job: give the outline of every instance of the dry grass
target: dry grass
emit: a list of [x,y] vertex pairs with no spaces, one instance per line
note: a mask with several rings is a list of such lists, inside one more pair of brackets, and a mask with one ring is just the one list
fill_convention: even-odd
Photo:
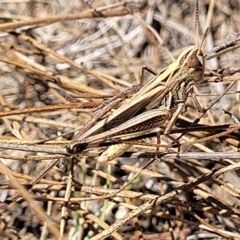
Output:
[[[190,107],[182,114],[173,130],[173,134],[185,133],[180,141],[181,146],[180,150],[172,147],[165,156],[161,155],[147,169],[143,168],[155,157],[156,147],[146,145],[156,144],[156,138],[152,138],[142,145],[135,146],[121,157],[113,161],[102,163],[97,162],[97,156],[66,156],[65,147],[74,137],[82,126],[93,117],[92,108],[97,107],[103,100],[115,95],[139,82],[141,78],[141,68],[144,64],[159,71],[173,61],[184,47],[195,42],[195,5],[193,0],[165,1],[156,1],[155,7],[150,3],[127,1],[124,6],[116,0],[115,5],[106,5],[106,1],[26,1],[0,1],[0,104],[1,108],[0,135],[1,208],[0,233],[1,239],[101,239],[105,237],[116,239],[240,239],[239,231],[240,227],[239,148],[239,123],[235,118],[239,119],[239,81],[240,62],[239,55],[239,28],[240,0],[200,1],[200,33],[210,26],[204,53],[208,52],[215,46],[236,39],[232,50],[225,46],[227,52],[206,62],[205,83],[195,87],[195,93],[203,109],[209,109],[204,115],[197,112],[195,107]],[[199,117],[195,130],[190,131],[187,126]],[[123,190],[118,191],[138,173],[140,174]],[[161,143],[169,144],[169,139],[163,138]],[[145,81],[151,78],[151,74],[146,74]],[[193,106],[191,97],[187,103]],[[216,70],[215,75],[207,69]],[[17,199],[12,197],[21,192]],[[230,86],[229,92],[223,92]],[[223,109],[232,114],[226,114]]]

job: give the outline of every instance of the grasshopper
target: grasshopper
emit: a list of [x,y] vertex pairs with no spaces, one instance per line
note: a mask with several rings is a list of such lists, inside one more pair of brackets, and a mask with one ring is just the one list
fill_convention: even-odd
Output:
[[[157,131],[162,125],[168,121],[167,126],[163,134],[168,135],[178,116],[181,112],[188,96],[192,92],[194,84],[198,84],[202,81],[205,67],[203,55],[201,50],[202,42],[199,48],[193,45],[185,48],[180,54],[177,59],[160,72],[160,73],[144,85],[130,98],[125,100],[122,105],[111,114],[98,121],[95,125],[86,127],[86,132],[82,131],[67,147],[66,149],[69,154],[78,154],[88,149],[103,146],[105,142],[116,143],[125,140],[130,140],[140,136],[143,136],[152,131]],[[98,161],[107,161],[119,156],[132,146],[132,144],[122,142],[118,144],[110,144],[107,150],[99,157]],[[100,109],[96,114],[103,116],[107,110]]]
[[[164,134],[168,134],[180,113],[189,94],[192,90],[194,84],[198,84],[203,79],[204,65],[204,60],[201,50],[194,46],[187,46],[179,56],[178,59],[165,68],[162,72],[147,83],[136,93],[130,99],[126,99],[124,103],[109,116],[101,120],[94,126],[84,133],[79,137],[71,142],[67,147],[68,153],[73,154],[79,153],[88,148],[100,145],[99,143],[112,139],[117,140],[130,139],[142,135],[170,120],[165,130]],[[118,148],[121,149],[119,153],[131,147],[131,145],[122,143]],[[111,146],[116,152],[116,146]]]

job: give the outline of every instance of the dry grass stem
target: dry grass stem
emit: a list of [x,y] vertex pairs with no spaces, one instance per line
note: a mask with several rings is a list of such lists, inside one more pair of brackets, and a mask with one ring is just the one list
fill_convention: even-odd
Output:
[[[239,25],[240,0],[199,1],[199,40],[195,33],[195,1],[188,0],[170,1],[111,1],[111,5],[103,1],[31,1],[1,1],[0,34],[0,190],[0,239],[70,239],[74,240],[87,239],[95,240],[99,239],[240,239],[240,186],[240,121],[240,30]],[[144,129],[141,135],[132,130],[132,137],[125,138],[124,128],[119,139],[114,134],[87,142],[87,135],[79,146],[84,146],[81,153],[70,154],[68,146],[75,139],[92,130],[94,136],[121,124],[127,110],[107,126],[108,120],[127,102],[131,102],[140,90],[157,74],[176,59],[185,47],[200,41],[207,27],[209,29],[203,49],[205,63],[204,74],[201,84],[196,85],[181,109],[176,121],[167,132],[168,121],[150,131]],[[159,86],[163,88],[167,102],[157,109],[166,117],[172,102],[179,106],[182,85],[175,94],[165,93],[170,84],[166,82],[150,90],[157,91]],[[110,161],[102,160],[115,147],[122,155]],[[141,106],[145,100],[132,106],[133,112]],[[150,101],[149,105],[157,106],[156,102]],[[103,125],[94,129],[99,122]]]

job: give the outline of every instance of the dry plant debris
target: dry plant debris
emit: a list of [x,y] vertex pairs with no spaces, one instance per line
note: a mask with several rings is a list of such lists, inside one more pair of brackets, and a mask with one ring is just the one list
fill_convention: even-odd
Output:
[[[176,138],[180,136],[180,145],[176,146],[167,138],[161,137],[161,144],[168,147],[158,149],[157,145],[158,141],[155,135],[137,142],[133,147],[119,158],[103,163],[98,162],[98,151],[84,155],[69,156],[66,152],[66,146],[86,123],[94,116],[93,110],[103,102],[140,82],[142,65],[146,65],[159,72],[176,58],[183,48],[195,42],[195,1],[190,0],[148,1],[100,1],[28,1],[0,1],[0,105],[1,109],[0,116],[0,168],[1,176],[0,205],[1,209],[0,230],[1,239],[132,239],[240,239],[240,223],[239,152],[240,126],[239,122],[240,38],[240,0],[200,1],[199,16],[201,33],[210,28],[205,44],[206,69],[204,73],[204,84],[195,87],[194,91],[203,112],[199,113],[190,96],[187,102],[187,108],[180,116],[170,134]],[[152,77],[150,73],[143,77],[146,83]]]

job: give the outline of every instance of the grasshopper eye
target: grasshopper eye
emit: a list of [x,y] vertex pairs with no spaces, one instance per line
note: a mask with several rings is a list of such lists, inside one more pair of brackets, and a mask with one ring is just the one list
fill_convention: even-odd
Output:
[[187,58],[187,62],[188,66],[192,68],[196,68],[202,65],[201,61],[199,61],[199,58],[197,56],[195,51],[191,53]]

